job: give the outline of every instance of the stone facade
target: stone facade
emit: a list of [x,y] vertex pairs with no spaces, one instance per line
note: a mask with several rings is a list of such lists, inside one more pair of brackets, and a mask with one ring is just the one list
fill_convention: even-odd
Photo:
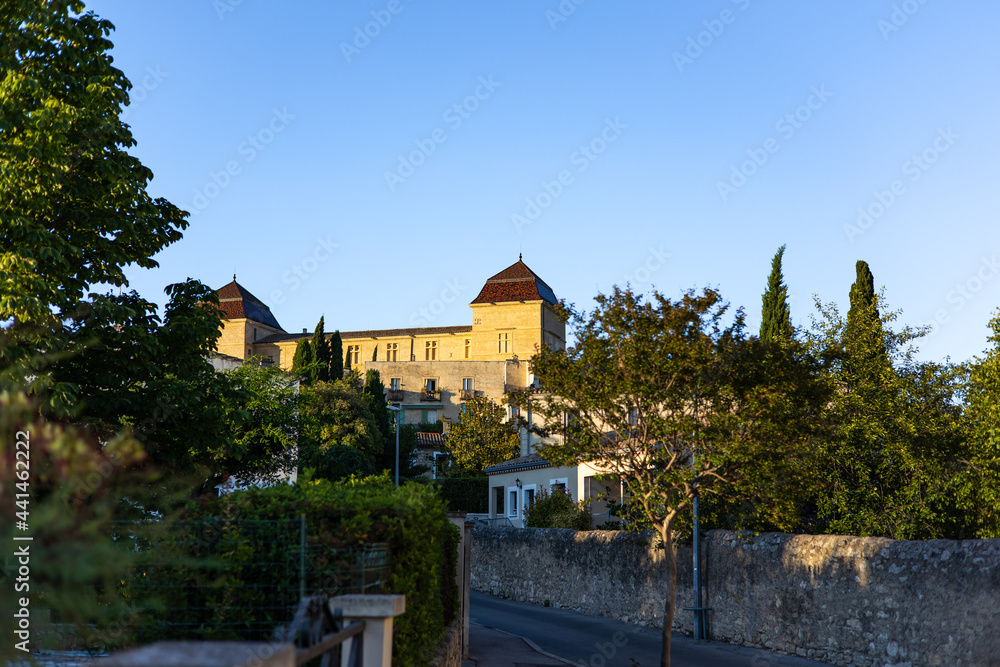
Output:
[[[703,572],[704,605],[713,609],[708,616],[708,638],[788,653],[840,665],[1000,665],[1000,539],[957,541],[895,541],[878,538],[766,534],[755,537],[726,531],[712,531],[704,541]],[[571,608],[586,613],[662,627],[663,607],[667,585],[662,551],[651,547],[647,538],[617,532],[482,528],[473,531],[472,588],[513,599]],[[678,548],[678,586],[673,628],[690,632],[693,617],[681,607],[693,606],[691,549]]]

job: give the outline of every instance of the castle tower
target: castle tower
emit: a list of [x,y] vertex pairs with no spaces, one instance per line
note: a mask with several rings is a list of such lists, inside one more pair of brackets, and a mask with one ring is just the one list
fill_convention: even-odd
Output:
[[258,341],[273,334],[285,333],[267,306],[238,283],[234,274],[233,281],[217,290],[219,305],[224,314],[222,322],[222,333],[217,347],[220,353],[243,359],[262,352],[253,348]]

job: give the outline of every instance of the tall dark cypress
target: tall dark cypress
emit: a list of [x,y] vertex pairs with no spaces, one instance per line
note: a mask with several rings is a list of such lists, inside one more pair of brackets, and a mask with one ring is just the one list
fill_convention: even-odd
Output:
[[311,380],[311,376],[309,376],[310,368],[313,362],[313,352],[309,339],[303,338],[298,342],[294,356],[291,373],[303,379],[304,383],[308,384]]
[[344,365],[344,352],[341,338],[339,331],[335,331],[331,336],[329,340],[329,380],[339,380],[343,379]]
[[844,335],[845,360],[844,365],[848,382],[865,380],[877,383],[882,370],[889,364],[883,329],[878,308],[873,275],[867,263],[860,260],[856,262],[856,280],[850,290],[850,305]]
[[311,378],[313,382],[321,381],[325,382],[330,380],[330,348],[324,330],[325,323],[324,318],[321,316],[311,340],[315,365]]
[[791,339],[793,332],[790,316],[790,311],[787,301],[787,287],[784,282],[782,268],[782,259],[786,246],[782,245],[777,251],[772,259],[771,269],[766,290],[762,296],[762,319],[760,331],[760,340],[775,341]]

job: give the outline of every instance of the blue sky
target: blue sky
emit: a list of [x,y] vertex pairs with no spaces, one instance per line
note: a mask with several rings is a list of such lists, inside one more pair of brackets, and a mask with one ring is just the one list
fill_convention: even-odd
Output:
[[836,3],[766,3],[761,0],[611,3],[606,0],[521,2],[396,0],[268,3],[258,0],[96,0],[86,7],[116,24],[114,58],[135,85],[127,118],[138,144],[132,151],[156,174],[150,190],[193,214],[184,238],[157,256],[161,268],[129,272],[133,288],[162,305],[164,285],[193,277],[219,288],[237,272],[239,282],[267,303],[286,330],[312,329],[321,314],[339,330],[468,324],[470,302],[488,277],[516,261],[519,254],[561,297],[582,307],[617,283],[676,296],[686,289],[714,286],[757,327],[770,258],[782,243],[795,325],[808,325],[813,293],[845,310],[857,259],[865,259],[905,324],[934,324],[933,334],[920,342],[921,358],[964,360],[986,349],[987,321],[1000,304],[1000,126],[995,119],[1000,95],[1000,4],[986,0],[852,0]]

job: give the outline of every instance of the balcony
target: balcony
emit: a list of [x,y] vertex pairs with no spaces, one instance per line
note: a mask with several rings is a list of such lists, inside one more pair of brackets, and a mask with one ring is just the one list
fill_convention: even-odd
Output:
[[396,402],[402,402],[404,399],[404,391],[397,389],[388,389],[386,400],[391,403]]
[[461,389],[460,392],[460,399],[464,401],[473,399],[480,393],[475,390],[471,389]]
[[434,390],[422,389],[420,396],[420,402],[441,402],[441,394],[440,390]]

